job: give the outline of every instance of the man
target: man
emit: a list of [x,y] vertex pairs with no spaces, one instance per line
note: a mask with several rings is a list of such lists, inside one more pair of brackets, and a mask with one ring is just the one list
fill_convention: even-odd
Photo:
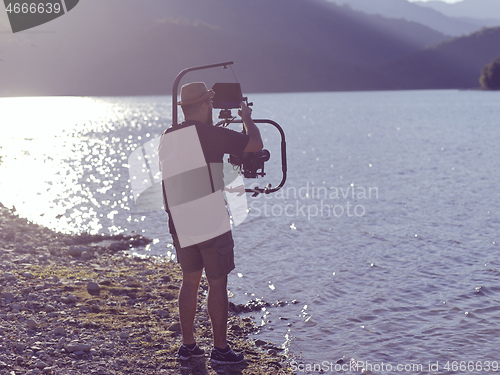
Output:
[[246,134],[236,132],[232,130],[213,126],[211,98],[216,94],[200,81],[184,85],[181,89],[181,107],[185,118],[184,122],[165,131],[160,141],[159,154],[164,190],[165,208],[169,215],[169,228],[183,275],[183,279],[178,301],[183,343],[178,352],[178,358],[203,357],[205,352],[197,346],[193,329],[197,300],[197,294],[201,277],[204,269],[209,286],[207,306],[212,326],[214,347],[211,354],[211,360],[216,363],[225,364],[241,363],[244,359],[242,354],[236,354],[229,346],[227,342],[228,299],[227,292],[227,276],[234,267],[234,246],[229,223],[229,218],[222,193],[224,186],[222,167],[224,153],[242,156],[244,152],[259,152],[263,147],[261,136],[251,117],[251,109],[243,102],[238,113],[242,119]]

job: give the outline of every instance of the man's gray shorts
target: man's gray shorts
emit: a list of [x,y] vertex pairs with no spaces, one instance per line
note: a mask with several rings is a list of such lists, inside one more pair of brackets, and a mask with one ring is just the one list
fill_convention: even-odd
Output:
[[231,231],[228,232],[206,241],[197,244],[182,248],[176,235],[172,235],[174,245],[177,255],[177,259],[181,266],[182,272],[194,272],[205,268],[205,273],[208,279],[218,279],[226,276],[235,268],[234,259],[234,243]]

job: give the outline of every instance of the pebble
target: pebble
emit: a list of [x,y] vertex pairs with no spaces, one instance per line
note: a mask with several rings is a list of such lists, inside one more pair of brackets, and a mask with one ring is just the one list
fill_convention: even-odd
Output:
[[5,280],[10,281],[16,280],[17,278],[14,274],[10,273],[5,273],[4,276],[3,276]]
[[65,335],[66,333],[65,329],[63,327],[59,326],[55,328],[53,332],[54,335]]
[[98,284],[95,282],[88,282],[87,285],[87,290],[89,293],[90,294],[96,294],[100,292],[100,288]]
[[38,326],[38,324],[36,320],[34,319],[28,319],[26,323],[29,329],[31,330],[35,330]]
[[277,356],[277,351],[274,349],[269,349],[267,352],[268,355],[273,356]]
[[71,353],[76,352],[85,352],[90,350],[91,348],[91,346],[87,344],[84,344],[76,342],[72,342],[65,346],[66,351]]
[[57,349],[62,349],[65,345],[66,343],[66,339],[64,338],[60,338],[56,346]]
[[181,330],[181,328],[180,323],[176,322],[178,323],[174,323],[170,325],[169,324],[168,330],[171,331],[176,332]]
[[92,255],[90,251],[85,251],[81,253],[80,257],[85,260],[91,259],[92,257]]
[[15,297],[13,293],[7,292],[3,292],[5,293],[2,293],[3,298],[8,301],[11,301],[15,299]]
[[121,242],[115,242],[110,244],[109,247],[112,251],[117,251],[130,249],[128,243],[124,241],[119,241]]
[[56,309],[53,305],[49,304],[47,304],[46,306],[45,304],[44,311],[47,312],[52,312],[56,310]]
[[266,342],[262,340],[258,339],[255,341],[255,345],[258,346],[262,346],[266,345]]
[[82,255],[82,253],[87,252],[91,250],[91,248],[87,246],[73,245],[69,247],[67,251],[67,254],[74,257],[81,257]]
[[168,311],[166,311],[162,309],[156,309],[158,310],[154,310],[153,313],[158,315],[161,318],[165,318],[169,316],[169,315]]
[[42,361],[38,360],[35,364],[35,367],[39,368],[43,368],[48,367],[47,363],[46,363]]

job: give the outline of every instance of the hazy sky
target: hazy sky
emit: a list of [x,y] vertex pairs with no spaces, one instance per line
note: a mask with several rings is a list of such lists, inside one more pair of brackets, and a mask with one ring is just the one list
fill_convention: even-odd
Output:
[[[441,1],[449,3],[454,3],[462,1],[463,0],[438,0]],[[433,0],[408,0],[411,2],[415,2],[420,1],[424,2],[431,1]]]

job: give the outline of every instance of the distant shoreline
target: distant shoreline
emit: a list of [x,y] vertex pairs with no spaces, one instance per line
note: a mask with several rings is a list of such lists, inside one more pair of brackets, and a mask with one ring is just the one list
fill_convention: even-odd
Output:
[[[245,95],[276,94],[304,94],[327,93],[342,93],[365,92],[370,92],[401,91],[457,91],[499,91],[497,90],[491,90],[480,87],[465,88],[461,88],[402,88],[378,89],[367,89],[363,90],[359,89],[345,90],[322,90],[300,91],[270,91],[254,92],[250,91],[244,92]],[[166,94],[115,94],[99,95],[77,94],[44,95],[18,95],[10,96],[0,95],[0,99],[9,98],[46,98],[50,97],[55,98],[63,97],[94,98],[122,98],[145,97],[143,98],[152,97],[172,97],[171,93]]]

